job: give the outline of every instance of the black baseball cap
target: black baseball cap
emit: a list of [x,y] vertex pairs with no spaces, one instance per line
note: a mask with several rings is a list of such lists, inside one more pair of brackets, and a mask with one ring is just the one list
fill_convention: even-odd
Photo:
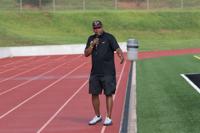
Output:
[[101,21],[100,20],[96,20],[92,22],[92,25],[93,29],[100,28],[103,26]]

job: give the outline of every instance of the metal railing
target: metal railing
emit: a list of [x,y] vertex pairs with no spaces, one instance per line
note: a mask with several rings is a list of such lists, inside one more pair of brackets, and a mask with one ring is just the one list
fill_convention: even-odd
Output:
[[152,9],[174,9],[178,8],[183,9],[187,8],[192,9],[200,9],[200,0],[49,0],[47,3],[46,0],[37,0],[36,4],[30,4],[25,1],[27,0],[0,0],[0,10],[17,10],[21,11],[25,10],[29,10],[54,11],[75,10],[102,10],[109,9],[107,10],[114,9],[143,9],[147,10]]

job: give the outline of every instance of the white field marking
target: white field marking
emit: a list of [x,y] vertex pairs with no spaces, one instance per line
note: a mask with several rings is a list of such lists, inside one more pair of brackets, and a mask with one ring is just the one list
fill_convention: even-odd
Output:
[[62,64],[57,66],[50,70],[43,73],[39,75],[35,76],[35,78],[31,78],[31,79],[24,82],[18,85],[7,90],[0,93],[0,96],[5,94],[17,88],[30,82],[36,79],[37,78],[38,78],[46,74],[55,70],[60,67],[73,61],[81,57],[82,56],[79,56],[69,62],[62,63]]
[[200,60],[200,57],[195,55],[194,57]]
[[[116,93],[117,95],[117,91],[122,78],[123,73],[125,68],[126,62],[126,60],[123,65],[123,67],[121,71],[120,76],[118,80],[117,87],[116,86],[117,90],[116,88]],[[106,128],[106,126],[103,126],[101,130],[101,133],[104,133]],[[114,102],[115,98],[116,95],[113,96],[113,100]]]
[[24,104],[28,102],[29,101],[43,92],[54,85],[62,80],[68,76],[72,73],[86,64],[88,62],[85,62],[83,63],[77,67],[75,68],[71,71],[66,74],[49,85],[33,95],[22,102],[13,108],[2,115],[1,114],[0,119],[4,118],[6,116],[23,105]]
[[[0,73],[0,74],[13,70],[21,67],[27,65],[27,64],[24,64],[17,66],[6,70],[1,72]],[[36,61],[33,63],[37,62],[44,60],[48,58],[50,57],[47,57],[47,58],[43,58]],[[29,64],[34,62],[29,62],[28,64]]]
[[32,58],[36,58],[34,57],[30,57],[27,59],[28,58],[25,59],[13,62],[3,65],[0,66],[1,67],[7,67],[5,66],[10,65],[16,63],[21,62],[32,59]]
[[200,92],[200,88],[197,86],[192,82],[190,82],[192,81],[183,74],[179,74],[193,87],[199,94]]
[[43,126],[39,129],[38,130],[36,133],[41,133],[43,129],[44,130],[47,126],[60,112],[60,110],[61,112],[63,108],[77,95],[86,84],[87,84],[88,80],[87,80],[83,83],[85,84],[82,84],[80,88],[66,101],[56,112],[55,114],[54,112],[54,115],[50,117],[50,119],[46,122],[45,122]]

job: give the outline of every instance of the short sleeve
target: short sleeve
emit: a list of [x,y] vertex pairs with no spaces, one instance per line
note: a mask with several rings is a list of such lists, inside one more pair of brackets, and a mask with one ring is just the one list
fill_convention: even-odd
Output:
[[90,46],[91,38],[92,37],[88,37],[88,38],[85,49],[86,49]]
[[110,35],[109,39],[110,37],[109,41],[110,40],[111,49],[112,47],[113,51],[117,51],[115,50],[119,48],[119,45],[116,39],[113,35]]

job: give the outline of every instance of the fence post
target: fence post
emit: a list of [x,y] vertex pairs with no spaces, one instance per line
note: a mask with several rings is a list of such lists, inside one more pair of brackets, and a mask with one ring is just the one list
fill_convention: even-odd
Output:
[[115,9],[119,8],[118,7],[118,0],[115,0]]
[[185,8],[184,7],[184,2],[185,1],[181,0],[181,9]]
[[147,8],[149,11],[150,5],[150,0],[147,0]]
[[83,0],[83,10],[87,9],[86,8],[86,0]]
[[55,0],[53,0],[53,12],[55,12]]
[[23,3],[22,2],[24,1],[20,0],[20,13],[22,11],[23,7]]
[[42,0],[39,0],[39,7],[41,10],[42,6]]

